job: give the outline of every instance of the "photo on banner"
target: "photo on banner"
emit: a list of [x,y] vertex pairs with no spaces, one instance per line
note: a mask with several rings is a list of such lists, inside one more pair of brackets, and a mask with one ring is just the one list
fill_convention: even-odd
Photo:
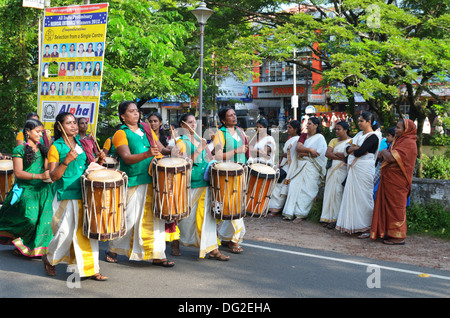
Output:
[[49,8],[45,9],[40,61],[38,113],[46,129],[53,131],[56,116],[62,112],[71,112],[77,118],[87,118],[90,124],[87,133],[95,136],[96,134],[104,60],[104,51],[106,39],[108,8],[108,3],[98,4]]

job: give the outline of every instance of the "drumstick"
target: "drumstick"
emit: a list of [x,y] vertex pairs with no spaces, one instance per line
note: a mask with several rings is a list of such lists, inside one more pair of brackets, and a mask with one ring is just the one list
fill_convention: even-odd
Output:
[[187,126],[189,131],[194,133],[201,141],[203,139],[194,131],[196,130],[191,129],[193,128],[189,126],[186,122],[183,121],[181,122]]
[[172,135],[172,137],[175,143],[176,139],[175,135],[173,129],[173,128],[174,127],[170,126],[170,130]]
[[250,141],[248,142],[249,146],[250,144],[257,135],[258,131],[258,127],[256,127],[256,132],[252,137]]
[[66,140],[68,146],[72,151],[73,149],[70,143],[67,135],[61,123],[58,120],[58,123],[65,137],[65,142]]

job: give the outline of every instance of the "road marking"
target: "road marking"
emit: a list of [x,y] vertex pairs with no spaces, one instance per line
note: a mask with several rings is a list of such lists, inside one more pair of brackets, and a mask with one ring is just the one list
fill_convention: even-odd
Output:
[[[256,245],[252,244],[244,243],[240,243],[240,245],[279,252],[309,257],[322,259],[332,261],[351,264],[356,265],[364,266],[366,267],[370,265],[377,265],[379,268],[387,270],[417,275],[423,275],[423,272],[412,271],[393,267],[383,266],[371,263],[367,263],[354,261],[337,258],[318,255],[307,253],[293,251]],[[450,281],[450,277],[446,276],[431,274],[427,274],[431,277]]]

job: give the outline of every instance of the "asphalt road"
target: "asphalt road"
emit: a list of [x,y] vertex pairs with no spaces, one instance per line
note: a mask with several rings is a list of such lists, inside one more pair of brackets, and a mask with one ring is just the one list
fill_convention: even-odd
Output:
[[111,264],[104,261],[104,253],[107,243],[101,243],[101,273],[109,277],[107,282],[98,282],[88,279],[78,280],[67,269],[67,265],[57,265],[57,277],[47,277],[40,260],[31,260],[13,255],[11,246],[0,246],[0,298],[153,298],[174,299],[176,306],[171,309],[188,310],[188,302],[203,299],[214,301],[245,299],[265,303],[271,299],[304,298],[450,298],[450,271],[439,270],[313,250],[251,241],[247,241],[242,244],[245,250],[243,254],[237,255],[225,252],[231,256],[231,261],[225,262],[198,258],[198,251],[194,248],[181,247],[182,256],[168,258],[177,262],[173,268],[165,268],[154,266],[146,262],[131,262],[120,256],[118,264]]

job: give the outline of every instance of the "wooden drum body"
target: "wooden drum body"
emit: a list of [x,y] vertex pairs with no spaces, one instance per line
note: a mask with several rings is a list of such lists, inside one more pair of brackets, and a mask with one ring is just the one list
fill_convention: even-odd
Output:
[[247,168],[242,164],[230,162],[212,163],[211,170],[211,189],[210,193],[211,197],[211,212],[216,219],[225,220],[229,220],[242,218],[245,214],[246,180]]
[[191,199],[190,195],[191,181],[192,163],[190,159],[171,157],[166,157],[152,160],[151,169],[153,180],[153,210],[156,217],[170,221],[175,220],[180,220],[190,215],[191,209]]
[[82,183],[84,215],[83,222],[83,234],[90,239],[105,240],[112,240],[120,237],[125,234],[126,228],[125,209],[126,205],[128,176],[125,173],[118,170],[101,169],[89,172],[82,175]]
[[6,160],[0,160],[0,203],[3,203],[7,196],[13,185],[15,180],[14,173],[13,165],[13,161],[5,159]]
[[275,170],[271,165],[260,163],[249,163],[248,166],[248,182],[247,180],[248,187],[246,203],[246,215],[253,217],[262,217],[266,215],[268,211],[271,195],[279,177],[279,170]]

